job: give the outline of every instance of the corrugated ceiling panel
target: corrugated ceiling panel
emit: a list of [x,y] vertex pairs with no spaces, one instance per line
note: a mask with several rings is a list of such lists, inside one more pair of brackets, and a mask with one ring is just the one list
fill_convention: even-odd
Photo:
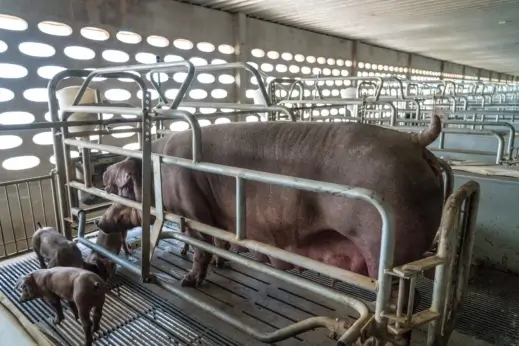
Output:
[[306,0],[190,0],[186,2],[234,12],[242,12],[255,17],[341,37],[357,39],[395,49],[486,69],[519,75],[519,39],[517,35],[519,31],[519,1],[515,0],[374,0],[322,0],[318,1]]

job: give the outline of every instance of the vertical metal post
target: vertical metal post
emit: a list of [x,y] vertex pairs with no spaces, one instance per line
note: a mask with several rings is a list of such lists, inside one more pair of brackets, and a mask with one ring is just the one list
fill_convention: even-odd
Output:
[[161,162],[161,156],[152,156],[153,170],[153,181],[155,202],[156,216],[155,221],[153,225],[153,231],[150,237],[150,255],[149,253],[150,262],[153,255],[153,251],[155,248],[161,237],[161,234],[165,219],[164,214],[162,187]]
[[[66,173],[64,156],[63,131],[56,128],[52,128],[53,146],[55,161],[55,175],[57,176],[57,180],[56,192],[58,196],[59,208],[55,208],[55,214],[57,217],[56,224],[58,231],[64,235],[67,239],[71,239],[72,235],[70,225],[65,221],[70,215],[70,211],[67,199]],[[48,84],[49,111],[52,121],[55,122],[60,121],[58,114],[58,102],[56,96],[56,88],[61,76],[56,76]]]
[[83,161],[83,173],[84,183],[87,188],[92,187],[92,176],[91,167],[90,150],[87,148],[81,148],[82,157]]
[[[234,43],[235,53],[234,57],[236,62],[246,63],[248,61],[249,53],[247,42],[247,16],[243,13],[234,13],[233,23]],[[247,104],[246,91],[247,79],[249,75],[245,69],[235,69],[234,97],[237,103],[242,104]],[[246,115],[244,114],[234,116],[234,121],[243,121]]]
[[[445,61],[441,60],[440,63],[440,78],[438,79],[443,80],[444,80],[444,73],[445,65]],[[445,88],[447,87],[445,86],[444,86]]]
[[59,213],[59,208],[58,199],[56,195],[57,192],[56,187],[56,177],[57,175],[55,170],[53,168],[50,173],[50,179],[52,196],[54,212],[55,224],[58,229],[59,230],[61,223],[60,224]]
[[239,177],[236,177],[236,240],[242,240],[246,239],[246,209],[245,188],[245,183],[243,179]]
[[152,123],[150,115],[151,107],[151,99],[149,91],[144,91],[143,96],[144,105],[142,115],[143,120],[142,125],[142,187],[142,225],[141,248],[141,280],[147,282],[149,278],[150,268],[150,218],[151,196],[151,171],[152,167],[151,156],[151,131]]

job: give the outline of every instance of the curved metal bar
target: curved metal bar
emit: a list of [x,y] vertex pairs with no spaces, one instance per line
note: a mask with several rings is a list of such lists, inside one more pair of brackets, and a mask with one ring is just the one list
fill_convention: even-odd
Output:
[[[218,103],[219,108],[225,108],[238,110],[260,112],[278,112],[283,113],[292,121],[296,121],[296,117],[290,109],[286,107],[277,105],[272,105],[268,106],[252,104],[238,104],[222,103]],[[180,106],[191,107],[204,107],[208,105],[205,103],[197,102],[183,102]],[[298,100],[286,100],[281,102],[296,103],[302,103]],[[312,102],[308,100],[304,103],[309,103]]]

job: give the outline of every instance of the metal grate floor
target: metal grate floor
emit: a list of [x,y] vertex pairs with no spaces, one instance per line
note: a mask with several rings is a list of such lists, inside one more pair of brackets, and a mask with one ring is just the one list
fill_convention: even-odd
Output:
[[[142,285],[134,278],[121,271],[111,283],[102,321],[102,332],[97,335],[95,345],[260,345],[248,337],[181,300],[153,285]],[[352,312],[332,305],[325,299],[256,272],[251,272],[239,264],[226,262],[226,268],[218,269],[211,266],[207,280],[198,290],[192,290],[193,294],[223,310],[227,310],[244,322],[264,331],[270,331],[312,316],[346,317]],[[517,292],[519,277],[490,270],[481,270],[478,274],[477,281],[471,285],[462,316],[457,327],[458,331],[486,341],[496,346],[519,346],[519,296]],[[19,293],[12,290],[15,281],[21,276],[37,268],[37,262],[33,255],[22,261],[0,268],[0,289],[30,320],[55,339],[57,345],[80,345],[82,340],[82,331],[80,325],[74,321],[66,304],[64,310],[67,317],[60,326],[52,325],[52,309],[42,299],[21,305],[17,302]],[[173,240],[160,242],[152,264],[154,271],[168,274],[178,281],[192,266],[191,252],[186,258],[180,255],[181,244]],[[334,341],[329,339],[325,330],[318,329],[278,343],[279,346],[312,345],[335,345]],[[417,284],[422,296],[420,310],[430,305],[432,282],[423,277]],[[374,300],[374,294],[340,283],[335,287],[346,293],[368,300]],[[312,272],[304,272],[301,276],[326,285],[331,284],[329,279]],[[415,332],[413,336],[413,346],[423,345],[423,333]],[[137,261],[139,254],[135,249],[133,260]],[[451,343],[456,346],[468,343]]]
[[[158,295],[132,280],[121,275],[116,275],[109,285],[110,289],[104,306],[103,317],[101,321],[101,331],[96,334],[94,345],[98,346],[133,345],[207,345],[235,346],[240,345],[225,336],[185,315],[182,311]],[[13,290],[14,284],[18,278],[38,268],[37,260],[32,256],[24,260],[1,268],[0,273],[0,289],[30,321],[38,325],[43,332],[61,346],[70,345],[70,346],[83,345],[83,332],[79,323],[74,320],[67,304],[63,305],[66,318],[58,327],[52,323],[53,310],[41,299],[23,304],[18,303],[18,292]]]

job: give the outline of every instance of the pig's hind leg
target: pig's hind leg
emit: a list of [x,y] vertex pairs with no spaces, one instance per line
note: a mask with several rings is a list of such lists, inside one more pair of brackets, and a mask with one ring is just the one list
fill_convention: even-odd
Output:
[[91,346],[93,341],[92,331],[92,327],[93,325],[90,317],[90,313],[91,307],[87,308],[82,306],[79,306],[79,317],[83,328],[84,334],[85,339],[84,346]]
[[47,269],[47,267],[44,260],[43,256],[42,256],[37,252],[36,251],[36,255],[40,265],[41,270],[42,269]]
[[92,333],[99,331],[100,327],[100,321],[102,317],[102,312],[104,303],[104,299],[100,302],[96,304],[98,305],[94,306],[93,316],[93,320]]
[[72,312],[76,321],[79,320],[78,310],[76,305],[75,302],[71,301],[68,301],[68,306],[69,304],[70,309]]

